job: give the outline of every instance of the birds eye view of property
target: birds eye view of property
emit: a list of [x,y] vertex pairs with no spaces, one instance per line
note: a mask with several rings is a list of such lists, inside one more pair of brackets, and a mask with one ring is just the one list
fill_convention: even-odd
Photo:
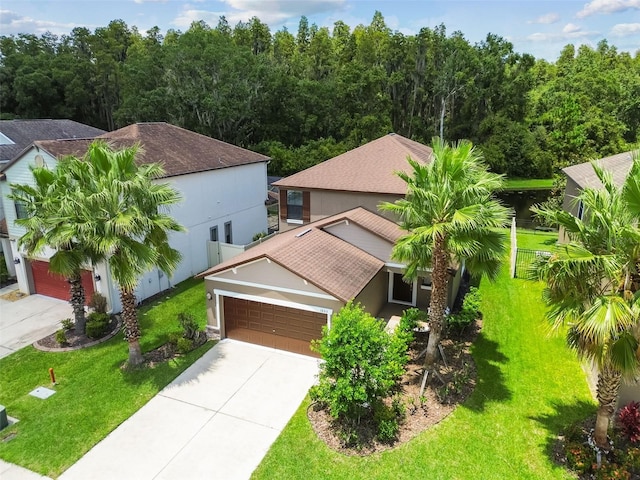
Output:
[[290,479],[640,479],[640,3],[634,0],[575,2],[435,2],[330,0],[299,2],[113,0],[93,3],[7,0],[0,13],[0,478],[25,480]]

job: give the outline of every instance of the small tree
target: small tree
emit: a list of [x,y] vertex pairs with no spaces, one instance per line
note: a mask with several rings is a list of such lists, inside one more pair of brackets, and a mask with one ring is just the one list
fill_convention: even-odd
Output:
[[382,400],[390,395],[403,373],[403,368],[407,361],[407,348],[406,337],[391,335],[385,332],[383,323],[365,312],[360,305],[349,302],[334,316],[330,329],[324,326],[322,339],[313,342],[312,349],[322,355],[324,362],[320,367],[319,384],[311,390],[312,397],[326,404],[332,417],[356,421],[364,416],[373,414],[373,410]]

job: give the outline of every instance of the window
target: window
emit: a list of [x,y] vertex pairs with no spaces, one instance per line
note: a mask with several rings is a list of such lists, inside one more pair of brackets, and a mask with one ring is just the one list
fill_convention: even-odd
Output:
[[16,214],[16,218],[19,219],[24,219],[28,217],[26,205],[22,202],[16,201],[14,201]]
[[578,209],[577,218],[581,220],[583,219],[584,210],[584,206],[582,201],[580,201],[578,205]]
[[230,220],[229,222],[225,222],[224,226],[225,242],[229,244],[233,243],[232,240],[232,223]]
[[303,195],[302,191],[293,190],[289,190],[287,193],[287,220],[293,220],[302,222],[303,218]]
[[210,228],[210,241],[218,241],[218,227],[216,226]]

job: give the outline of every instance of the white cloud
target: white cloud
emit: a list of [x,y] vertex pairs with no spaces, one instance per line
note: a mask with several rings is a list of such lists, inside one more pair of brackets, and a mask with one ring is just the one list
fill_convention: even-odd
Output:
[[561,19],[560,18],[559,14],[555,13],[549,13],[539,17],[534,20],[529,21],[526,23],[535,24],[552,24],[557,22]]
[[608,14],[626,11],[629,10],[640,10],[640,0],[592,0],[592,1],[584,5],[583,9],[579,11],[576,15],[579,18],[584,18],[592,15],[601,14]]
[[50,32],[57,35],[68,34],[73,28],[84,25],[69,23],[61,23],[50,21],[38,20],[7,10],[0,10],[0,32],[5,35],[17,34],[26,32],[33,33],[37,35],[42,34],[46,32]]
[[565,34],[570,34],[578,32],[582,29],[577,25],[570,23],[563,27],[562,32]]
[[538,32],[527,36],[527,39],[534,42],[570,41],[577,39],[583,39],[599,35],[599,32],[595,31],[590,31],[584,30],[577,25],[570,23],[564,26],[561,32],[554,32],[542,33]]
[[631,35],[640,34],[640,23],[629,23],[625,24],[617,24],[613,26],[611,30],[611,34],[618,37],[631,36]]
[[304,1],[274,0],[269,1],[259,0],[221,0],[231,8],[227,11],[213,11],[201,10],[185,7],[181,14],[173,20],[172,24],[185,29],[194,21],[204,20],[208,24],[212,26],[216,25],[220,16],[225,16],[231,26],[241,21],[245,22],[255,16],[274,29],[289,21],[298,21],[301,16],[309,16],[320,13],[330,13],[343,8],[346,4],[346,0],[308,0]]

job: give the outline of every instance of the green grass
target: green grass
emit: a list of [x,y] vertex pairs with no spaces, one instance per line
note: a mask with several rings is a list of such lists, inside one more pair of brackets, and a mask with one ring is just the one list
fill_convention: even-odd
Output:
[[505,179],[504,190],[522,190],[545,189],[549,189],[553,187],[554,183],[554,179],[531,179],[511,178]]
[[453,479],[566,479],[573,477],[552,461],[552,448],[557,434],[567,425],[594,412],[595,406],[588,389],[585,377],[577,361],[565,346],[564,339],[547,335],[543,306],[540,300],[542,284],[522,280],[511,280],[505,269],[494,284],[483,280],[480,285],[484,326],[472,349],[478,372],[477,386],[471,397],[440,424],[424,432],[406,444],[389,451],[367,457],[348,457],[332,451],[316,437],[306,417],[307,399],[301,406],[253,475],[253,479],[385,479],[408,478]]
[[[146,403],[160,390],[210,348],[214,343],[209,342],[189,354],[153,368],[134,371],[124,371],[120,368],[127,359],[128,353],[127,345],[120,333],[111,340],[90,348],[66,353],[41,352],[30,346],[0,360],[0,404],[6,406],[8,415],[18,418],[19,422],[0,432],[0,439],[16,434],[10,441],[0,442],[0,458],[54,478],[74,463],[94,445]],[[140,309],[139,316],[143,334],[141,345],[144,352],[166,343],[169,332],[179,330],[176,317],[179,312],[190,312],[203,326],[206,322],[205,292],[202,280],[187,280],[177,286],[168,299],[163,297]],[[52,388],[58,392],[47,400],[38,399],[27,394],[38,386],[50,387],[48,368],[54,368],[58,385]]]
[[518,247],[526,249],[546,251],[553,251],[558,241],[558,232],[547,232],[519,229],[517,231],[517,237]]

